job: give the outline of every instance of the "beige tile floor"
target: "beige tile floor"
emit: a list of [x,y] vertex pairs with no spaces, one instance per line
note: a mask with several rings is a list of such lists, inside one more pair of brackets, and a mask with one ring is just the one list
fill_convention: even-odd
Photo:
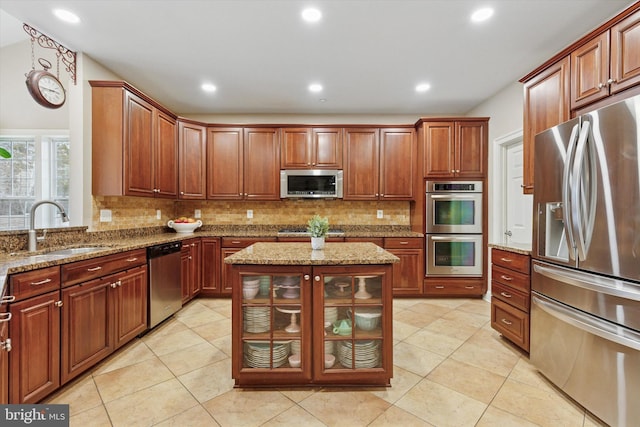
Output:
[[344,389],[318,388],[258,390],[234,389],[231,377],[231,304],[229,300],[211,299],[196,299],[152,332],[131,343],[48,399],[49,403],[70,403],[70,426],[345,426],[595,426],[603,425],[583,408],[555,389],[532,367],[526,355],[502,339],[490,326],[490,307],[487,301],[463,299],[395,299],[394,304],[394,375],[390,388],[354,388]]

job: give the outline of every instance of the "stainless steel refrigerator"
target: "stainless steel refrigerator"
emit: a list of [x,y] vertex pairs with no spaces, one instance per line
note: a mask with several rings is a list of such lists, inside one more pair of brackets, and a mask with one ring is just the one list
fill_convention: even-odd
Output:
[[638,157],[640,142],[640,96],[636,96],[581,116],[538,134],[535,139],[534,206],[530,359],[542,374],[600,419],[613,426],[637,426],[640,419],[640,162]]

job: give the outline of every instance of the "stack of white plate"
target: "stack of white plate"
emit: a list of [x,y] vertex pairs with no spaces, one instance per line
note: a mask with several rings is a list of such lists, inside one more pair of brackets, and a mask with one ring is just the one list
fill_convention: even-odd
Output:
[[334,350],[334,341],[326,340],[324,343],[324,353],[327,354],[333,354]]
[[338,318],[338,308],[336,307],[325,307],[324,310],[324,314],[325,320],[324,318],[325,325],[329,324],[333,324]]
[[301,344],[299,340],[293,340],[291,343],[291,354],[300,354],[301,350]]
[[270,330],[270,307],[244,307],[243,312],[243,321],[244,331],[252,333],[261,333]]
[[271,343],[267,342],[245,342],[244,358],[247,365],[254,368],[271,368],[271,349],[273,351],[273,368],[278,367],[285,363],[289,354],[289,342],[273,342],[273,350],[271,347]]
[[376,340],[369,341],[355,341],[355,363],[353,363],[352,346],[352,341],[341,341],[338,347],[338,358],[341,364],[346,367],[349,368],[353,366],[356,368],[369,368],[378,367],[380,360],[380,341]]

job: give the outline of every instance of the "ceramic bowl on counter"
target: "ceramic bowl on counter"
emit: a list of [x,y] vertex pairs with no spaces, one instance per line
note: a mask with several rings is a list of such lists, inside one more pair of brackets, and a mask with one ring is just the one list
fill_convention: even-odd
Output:
[[180,222],[180,223],[170,220],[167,225],[178,233],[192,233],[198,228],[202,226],[202,221],[198,220],[194,222]]

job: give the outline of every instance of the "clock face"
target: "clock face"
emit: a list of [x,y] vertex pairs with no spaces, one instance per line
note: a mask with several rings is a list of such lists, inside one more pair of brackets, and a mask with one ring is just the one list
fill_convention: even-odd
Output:
[[39,79],[38,83],[38,87],[40,92],[45,99],[50,103],[54,105],[62,105],[65,100],[65,96],[64,89],[57,80],[46,75]]

